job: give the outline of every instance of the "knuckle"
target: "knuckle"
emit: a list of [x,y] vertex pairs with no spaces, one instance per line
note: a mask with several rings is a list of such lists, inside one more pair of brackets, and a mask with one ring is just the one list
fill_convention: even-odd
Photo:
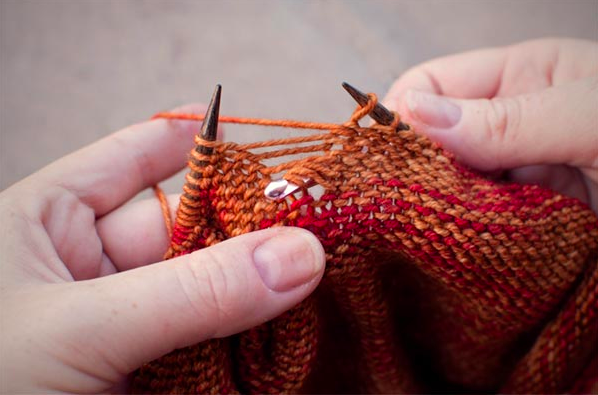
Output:
[[113,143],[120,146],[129,152],[127,159],[134,170],[135,175],[135,179],[139,180],[139,183],[143,185],[147,185],[151,183],[148,174],[155,174],[157,170],[155,162],[150,154],[146,152],[136,145],[131,143],[130,139],[126,138],[126,134],[135,132],[136,133],[143,133],[144,124],[137,124],[128,127],[123,130],[129,133],[117,133],[109,137]]
[[487,140],[496,150],[496,158],[500,163],[500,159],[509,153],[503,151],[514,145],[519,138],[521,119],[521,110],[522,106],[519,98],[496,98],[488,101],[489,105],[489,109],[486,113],[486,133],[488,133]]
[[221,258],[216,254],[212,253],[210,249],[206,249],[200,254],[193,256],[188,264],[180,266],[178,272],[178,276],[182,291],[191,308],[199,318],[199,320],[209,328],[210,338],[215,333],[229,314],[231,309],[229,301],[231,297],[231,289],[229,286],[229,280]]

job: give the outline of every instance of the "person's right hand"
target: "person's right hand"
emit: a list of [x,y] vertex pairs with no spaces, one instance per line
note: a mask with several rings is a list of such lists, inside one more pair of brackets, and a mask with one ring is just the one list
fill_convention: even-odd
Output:
[[397,110],[404,120],[456,155],[463,162],[481,171],[510,170],[509,178],[515,182],[540,184],[585,201],[598,213],[598,44],[588,41],[555,39],[546,39],[526,42],[508,47],[479,50],[432,60],[410,70],[394,83],[383,102],[391,109]]

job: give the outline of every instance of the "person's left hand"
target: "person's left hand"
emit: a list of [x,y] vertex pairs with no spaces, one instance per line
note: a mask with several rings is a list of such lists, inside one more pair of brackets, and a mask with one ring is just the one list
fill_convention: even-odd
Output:
[[[85,392],[126,391],[126,376],[144,363],[177,349],[211,338],[227,336],[269,320],[295,305],[314,290],[323,274],[324,251],[314,235],[302,229],[281,227],[250,233],[166,262],[160,262],[169,242],[159,204],[156,199],[122,205],[140,191],[171,175],[183,167],[199,126],[194,122],[154,120],[127,128],[56,162],[0,193],[0,288],[0,393]],[[171,196],[172,206],[176,206],[177,196]]]

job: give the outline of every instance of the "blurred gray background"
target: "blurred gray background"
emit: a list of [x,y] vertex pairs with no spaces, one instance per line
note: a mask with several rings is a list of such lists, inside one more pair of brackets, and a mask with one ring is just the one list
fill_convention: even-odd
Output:
[[[481,47],[503,45],[543,36],[564,36],[598,40],[598,0],[481,1],[227,1],[142,1],[44,0],[30,1],[0,0],[0,191],[52,161],[117,129],[146,119],[156,112],[190,102],[207,102],[216,83],[223,84],[222,114],[255,117],[288,118],[326,122],[343,122],[355,106],[339,85],[345,79],[361,89],[383,95],[395,78],[415,64],[438,56]],[[244,129],[232,127],[227,129],[226,139],[236,141],[256,140],[294,133],[287,130]],[[180,190],[181,176],[166,183],[166,189],[172,192]]]

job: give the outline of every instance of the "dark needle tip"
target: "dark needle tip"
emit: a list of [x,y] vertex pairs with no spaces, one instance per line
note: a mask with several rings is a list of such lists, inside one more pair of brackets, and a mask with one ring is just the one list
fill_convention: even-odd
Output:
[[[390,125],[394,119],[394,115],[387,109],[383,106],[381,104],[377,103],[370,115],[374,120],[380,124],[385,125]],[[367,95],[346,82],[343,82],[342,85],[345,90],[350,94],[359,105],[364,106],[368,103],[369,99]]]
[[353,97],[356,102],[362,106],[365,106],[369,100],[368,96],[354,87],[348,83],[346,82],[342,82],[342,87]]
[[[382,125],[389,125],[393,122],[394,118],[394,114],[381,104],[377,103],[374,108],[370,114],[371,118],[377,122]],[[359,105],[364,106],[368,103],[369,99],[367,95],[346,82],[342,82],[342,86],[353,98]],[[408,129],[408,127],[402,123],[400,123],[398,129],[401,130]]]
[[219,112],[221,93],[221,86],[219,83],[216,87],[206,113],[201,129],[201,137],[205,140],[212,141],[216,141],[217,133]]

